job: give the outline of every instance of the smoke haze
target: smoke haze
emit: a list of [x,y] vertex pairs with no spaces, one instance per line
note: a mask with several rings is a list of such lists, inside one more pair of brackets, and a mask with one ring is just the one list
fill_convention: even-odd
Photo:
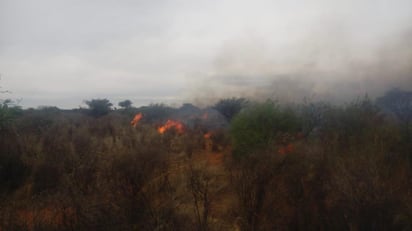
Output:
[[[305,98],[316,100],[326,100],[336,102],[344,102],[367,94],[373,98],[383,94],[387,90],[398,87],[407,90],[412,90],[412,27],[408,24],[389,25],[381,22],[380,27],[373,25],[371,18],[371,26],[366,23],[367,19],[356,21],[352,18],[338,18],[328,15],[328,17],[321,19],[310,28],[314,30],[306,30],[299,36],[294,36],[286,33],[275,36],[275,40],[271,37],[262,35],[258,33],[246,35],[242,38],[226,42],[216,57],[211,72],[202,76],[202,82],[194,88],[199,101],[231,96],[245,97],[259,99],[271,98],[286,101],[300,101]],[[275,41],[283,37],[284,41]]]
[[1,86],[13,92],[11,98],[21,98],[23,107],[54,105],[64,108],[78,107],[84,99],[97,98],[108,98],[114,102],[124,99],[131,99],[137,106],[151,102],[180,103],[186,101],[211,102],[221,97],[241,96],[260,99],[269,97],[289,101],[300,100],[305,97],[335,101],[345,101],[368,93],[372,98],[391,88],[398,87],[407,90],[412,89],[412,2],[408,0],[385,1],[381,0],[347,1],[327,0],[303,1],[234,1],[230,0],[212,1],[165,0],[159,1],[62,1],[42,0],[38,1],[22,0],[18,1],[6,0],[0,3],[0,71],[2,75]]

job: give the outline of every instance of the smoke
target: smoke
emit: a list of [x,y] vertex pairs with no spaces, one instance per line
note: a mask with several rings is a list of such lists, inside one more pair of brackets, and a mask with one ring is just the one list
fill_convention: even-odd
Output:
[[209,104],[220,98],[233,97],[244,97],[259,100],[270,98],[286,102],[298,102],[306,98],[314,100],[324,100],[337,103],[346,102],[365,95],[375,98],[396,87],[406,90],[412,90],[412,25],[405,25],[389,29],[385,26],[382,30],[370,31],[367,27],[363,33],[359,28],[350,27],[346,24],[334,21],[326,25],[322,24],[305,34],[289,38],[285,34],[278,36],[285,39],[273,38],[256,34],[246,34],[228,41],[223,45],[215,57],[209,70],[192,74],[192,80],[189,85],[189,98],[194,98],[197,104]]
[[27,0],[17,1],[5,0],[0,2],[0,32],[0,70],[4,77],[2,86],[13,92],[13,97],[23,99],[22,103],[24,107],[48,104],[66,108],[77,107],[83,100],[97,97],[122,100],[128,98],[138,105],[154,102],[179,103],[199,100],[209,104],[220,98],[236,96],[258,99],[273,98],[285,101],[299,101],[305,97],[335,101],[346,101],[366,93],[374,97],[393,87],[399,87],[406,90],[411,89],[412,0],[314,0],[310,1],[294,0],[209,0],[115,1],[111,0],[97,1],[43,0],[39,2]]

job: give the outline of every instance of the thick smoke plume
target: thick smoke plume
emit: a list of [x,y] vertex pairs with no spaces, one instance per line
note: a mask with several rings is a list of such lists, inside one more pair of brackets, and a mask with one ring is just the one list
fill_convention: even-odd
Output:
[[399,88],[406,90],[412,90],[412,27],[402,28],[389,33],[382,32],[378,35],[363,34],[364,37],[343,27],[335,26],[316,31],[307,36],[285,42],[281,45],[272,43],[270,38],[249,36],[245,39],[228,41],[217,56],[211,68],[207,73],[196,73],[198,81],[192,81],[193,92],[190,97],[194,96],[196,103],[207,104],[220,98],[231,97],[245,97],[258,100],[270,98],[286,102],[298,102],[305,99],[328,101],[336,103],[348,102],[358,97],[362,97],[366,94],[372,98],[380,96],[390,89]]

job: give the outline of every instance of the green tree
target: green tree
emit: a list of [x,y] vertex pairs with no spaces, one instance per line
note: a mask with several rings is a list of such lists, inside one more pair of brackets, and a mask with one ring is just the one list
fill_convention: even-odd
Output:
[[[10,99],[6,99],[4,100],[0,100],[0,130],[5,128],[11,122],[13,118],[11,111],[9,109],[9,105],[11,102],[11,100]],[[9,91],[5,90],[0,90],[1,95],[2,94],[5,93],[9,93]],[[0,85],[0,89],[2,88]],[[1,80],[1,75],[0,78]]]
[[229,98],[225,99],[222,99],[213,106],[213,108],[220,112],[227,120],[227,121],[231,121],[235,115],[239,113],[246,105],[247,104],[247,100],[243,98]]
[[125,101],[120,101],[118,104],[121,108],[128,109],[132,107],[132,102],[129,100],[123,100]]
[[145,118],[145,122],[151,123],[155,123],[164,122],[168,119],[169,119],[172,114],[177,110],[163,104],[151,104],[148,106],[144,106],[139,108],[138,110],[143,114]]
[[13,118],[13,116],[10,109],[9,108],[8,104],[8,100],[6,100],[0,104],[0,130],[5,128],[8,124],[10,124]]
[[105,115],[109,113],[112,109],[113,108],[111,108],[113,104],[107,99],[93,99],[89,101],[85,101],[85,102],[88,106],[90,111],[90,115],[91,115],[97,118]]
[[21,107],[12,102],[10,99],[6,99],[8,100],[0,101],[0,130],[4,129],[12,124],[12,123],[16,118],[16,117],[22,113],[22,111]]
[[291,132],[297,132],[300,128],[300,122],[294,112],[290,110],[281,110],[276,104],[271,101],[268,101],[264,103],[260,103],[250,107],[238,114],[232,121],[230,131],[234,149],[234,156],[241,156],[249,154],[260,149],[266,148],[280,133]]

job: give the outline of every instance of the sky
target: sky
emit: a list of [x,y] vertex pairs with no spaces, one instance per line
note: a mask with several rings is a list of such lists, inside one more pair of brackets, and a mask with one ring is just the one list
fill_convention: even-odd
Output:
[[173,106],[183,102],[207,103],[223,97],[275,98],[285,100],[317,99],[346,100],[367,94],[373,97],[383,94],[386,90],[396,87],[407,90],[412,90],[412,0],[269,0],[244,1],[240,0],[8,0],[0,0],[0,86],[11,93],[1,94],[0,99],[9,98],[19,100],[22,107],[55,106],[62,108],[77,108],[84,105],[84,101],[96,98],[107,98],[115,104],[124,99],[131,99],[136,106],[162,102]]

